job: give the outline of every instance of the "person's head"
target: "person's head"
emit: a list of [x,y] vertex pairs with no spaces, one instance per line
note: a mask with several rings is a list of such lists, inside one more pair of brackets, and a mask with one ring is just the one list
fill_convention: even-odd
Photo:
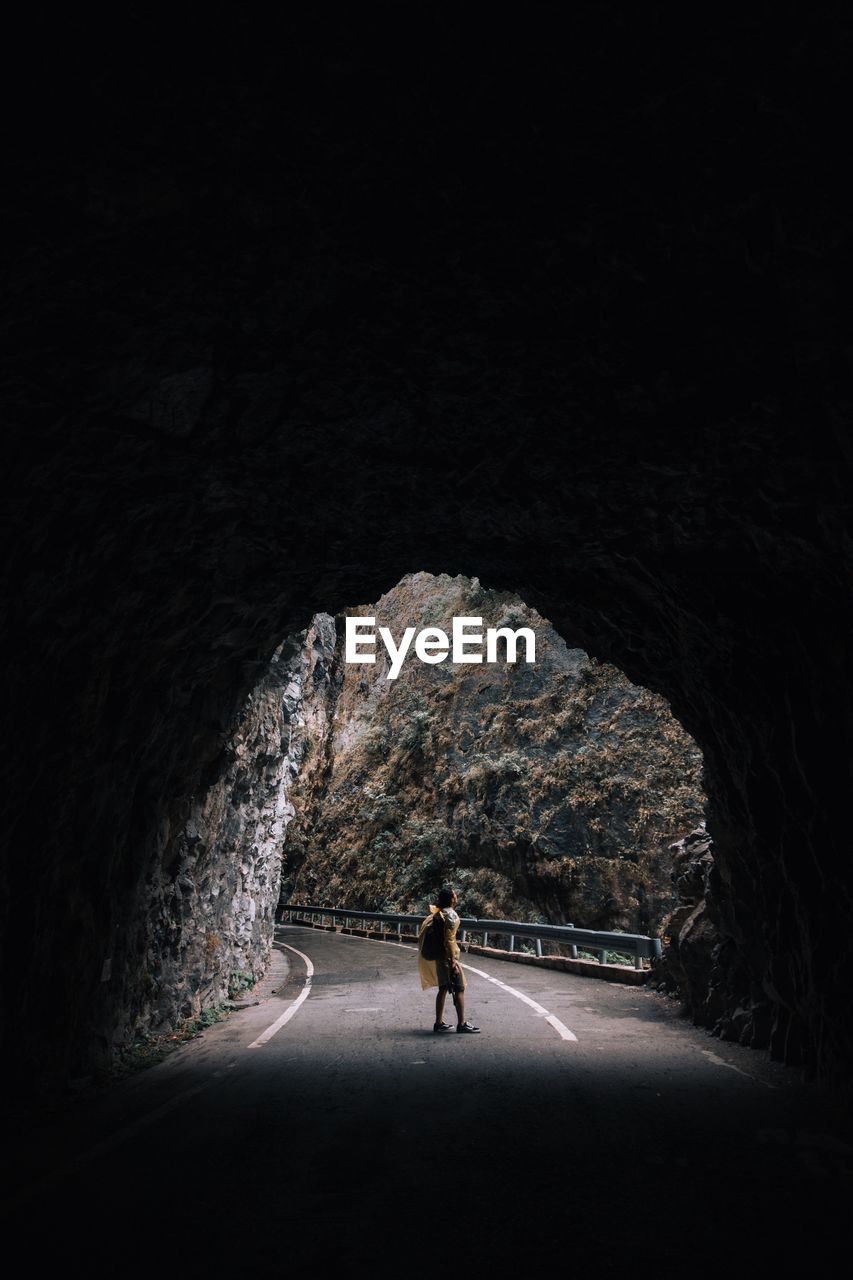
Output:
[[451,886],[447,885],[440,889],[438,897],[438,904],[440,908],[448,908],[454,905],[457,898],[454,890]]

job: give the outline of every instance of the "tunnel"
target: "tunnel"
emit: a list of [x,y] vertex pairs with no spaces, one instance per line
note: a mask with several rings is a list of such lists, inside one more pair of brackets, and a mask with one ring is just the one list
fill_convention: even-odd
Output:
[[767,22],[746,12],[685,55],[690,73],[673,80],[664,43],[633,60],[634,20],[617,4],[579,8],[569,44],[551,44],[531,22],[516,32],[464,22],[448,45],[437,22],[406,48],[369,20],[321,33],[304,20],[285,42],[260,47],[245,18],[231,34],[179,30],[165,48],[140,21],[107,68],[81,62],[70,89],[60,27],[43,38],[37,94],[15,139],[5,300],[6,713],[3,1023],[7,1058],[27,1087],[56,1088],[108,1061],[138,1026],[158,961],[142,905],[176,881],[176,845],[193,805],[215,785],[245,701],[265,685],[284,639],[303,631],[312,617],[376,599],[409,572],[462,574],[520,595],[574,645],[664,697],[705,756],[719,936],[711,965],[682,993],[693,1018],[835,1086],[847,1082],[851,1058],[849,821],[851,673],[849,351],[839,279],[849,254],[821,122],[842,98],[841,11],[798,34],[779,17],[772,56],[760,62]]

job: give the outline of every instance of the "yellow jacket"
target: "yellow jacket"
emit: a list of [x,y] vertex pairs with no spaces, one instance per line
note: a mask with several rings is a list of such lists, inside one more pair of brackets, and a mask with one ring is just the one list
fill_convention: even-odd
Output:
[[[432,922],[435,914],[440,908],[430,903],[430,913],[423,921],[419,928],[418,941],[418,964],[422,989],[439,986],[436,960],[426,960],[422,954],[423,934]],[[451,908],[443,908],[442,913],[445,924],[445,942],[446,962],[448,970],[461,953],[456,940],[456,934],[460,921],[458,914]]]

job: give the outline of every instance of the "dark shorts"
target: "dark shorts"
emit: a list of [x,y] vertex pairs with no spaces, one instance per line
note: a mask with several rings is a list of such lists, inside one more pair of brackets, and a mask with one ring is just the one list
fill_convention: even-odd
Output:
[[449,969],[447,964],[443,958],[436,961],[436,968],[439,990],[446,990],[456,993],[462,993],[466,988],[467,984],[464,972],[461,968],[456,972]]

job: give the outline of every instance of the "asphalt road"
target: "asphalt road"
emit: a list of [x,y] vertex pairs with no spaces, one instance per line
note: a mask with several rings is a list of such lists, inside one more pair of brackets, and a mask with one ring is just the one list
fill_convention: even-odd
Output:
[[[681,1019],[668,1001],[649,991],[472,956],[466,1014],[483,1029],[481,1036],[433,1035],[433,992],[420,991],[414,949],[286,925],[277,931],[276,966],[261,1004],[234,1014],[159,1064],[13,1138],[6,1160],[5,1231],[28,1243],[40,1267],[81,1266],[89,1277],[134,1270],[213,1276],[305,1266],[390,1270],[432,1265],[507,1269],[549,1266],[598,1276],[751,1274],[757,1265],[824,1267],[835,1244],[845,1249],[853,1164],[850,1130],[831,1102],[759,1053],[720,1042]],[[307,986],[305,956],[315,969]]]

